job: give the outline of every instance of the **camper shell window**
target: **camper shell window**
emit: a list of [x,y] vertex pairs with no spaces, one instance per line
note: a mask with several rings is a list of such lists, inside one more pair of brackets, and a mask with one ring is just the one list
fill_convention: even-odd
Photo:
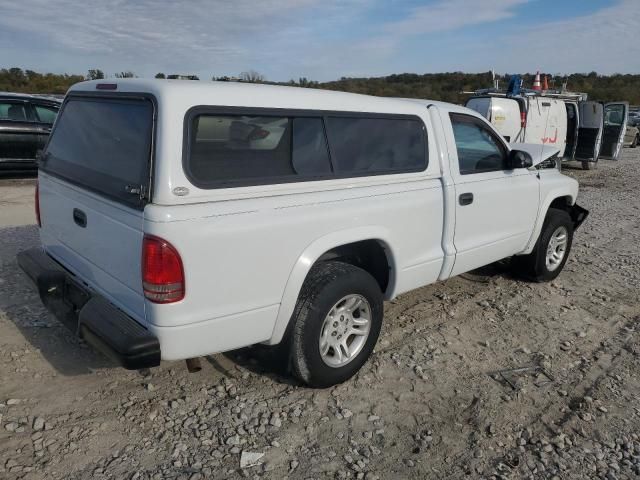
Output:
[[321,180],[363,176],[425,171],[428,162],[426,128],[420,118],[406,115],[393,115],[231,107],[194,107],[186,114],[184,130],[183,167],[187,176],[196,187],[208,189]]

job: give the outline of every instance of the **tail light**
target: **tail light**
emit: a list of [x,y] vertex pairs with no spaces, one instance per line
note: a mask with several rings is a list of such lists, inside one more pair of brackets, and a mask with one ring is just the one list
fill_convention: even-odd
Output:
[[182,300],[185,295],[185,286],[183,264],[180,256],[176,249],[168,242],[158,237],[146,235],[143,240],[142,257],[142,277],[144,296],[152,302],[163,304],[176,302]]
[[36,180],[35,195],[35,211],[38,227],[41,227],[41,222],[40,207],[39,186],[38,182]]
[[527,113],[526,111],[521,111],[521,126],[522,128],[526,127],[527,119],[526,121]]

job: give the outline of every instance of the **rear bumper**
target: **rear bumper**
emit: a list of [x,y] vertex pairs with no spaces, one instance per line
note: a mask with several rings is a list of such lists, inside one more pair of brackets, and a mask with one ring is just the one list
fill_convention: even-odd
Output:
[[161,355],[160,344],[157,337],[101,296],[91,291],[40,248],[33,248],[19,253],[17,257],[20,266],[36,285],[42,302],[59,320],[89,344],[127,369],[138,369],[154,367],[160,364]]

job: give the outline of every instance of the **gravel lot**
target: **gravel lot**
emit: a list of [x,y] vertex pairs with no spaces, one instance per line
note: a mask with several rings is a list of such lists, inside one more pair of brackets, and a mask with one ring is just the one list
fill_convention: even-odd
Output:
[[[640,150],[625,149],[621,162],[602,162],[596,171],[566,170],[581,182],[581,202],[592,214],[576,236],[573,251],[563,274],[552,284],[532,284],[513,279],[501,264],[406,294],[385,306],[385,325],[373,358],[352,381],[328,390],[301,388],[283,373],[282,361],[274,352],[258,347],[207,358],[200,373],[188,374],[183,363],[168,363],[147,372],[129,372],[118,368],[82,344],[43,309],[32,286],[16,266],[15,253],[39,242],[32,214],[32,182],[0,182],[0,307],[0,478],[94,479],[323,478],[475,478],[628,479],[640,477],[640,304],[640,231],[639,212]],[[497,371],[522,367],[534,368],[501,376]]]

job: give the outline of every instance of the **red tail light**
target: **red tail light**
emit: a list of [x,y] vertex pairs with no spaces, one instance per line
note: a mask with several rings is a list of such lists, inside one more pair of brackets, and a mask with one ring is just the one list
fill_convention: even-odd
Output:
[[39,195],[39,185],[37,181],[36,180],[35,195],[35,211],[38,227],[41,227],[41,223]]
[[142,273],[143,289],[145,297],[152,302],[161,304],[177,302],[183,299],[185,295],[185,288],[183,264],[180,256],[176,249],[168,242],[158,237],[146,235],[143,240],[142,257]]
[[521,126],[522,128],[526,127],[526,118],[527,114],[525,111],[521,111]]

